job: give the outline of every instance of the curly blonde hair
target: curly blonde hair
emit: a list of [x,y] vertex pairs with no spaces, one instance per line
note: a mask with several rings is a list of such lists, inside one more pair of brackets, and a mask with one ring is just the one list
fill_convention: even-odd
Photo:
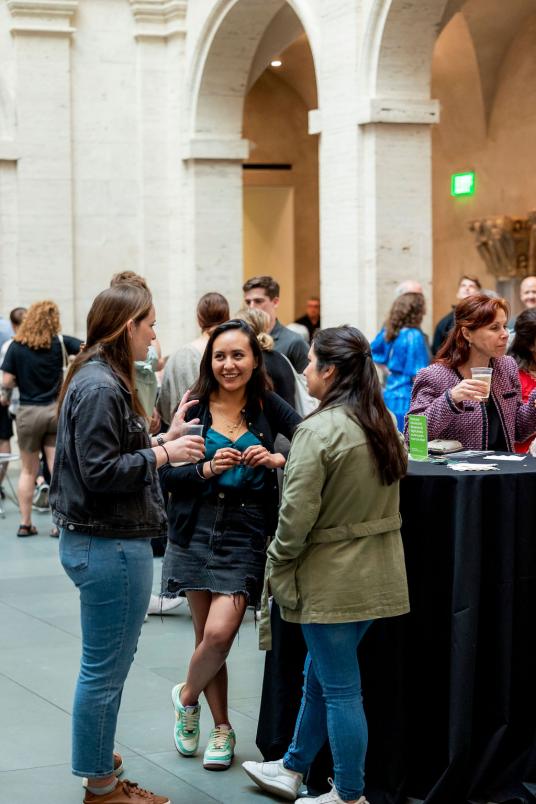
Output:
[[23,321],[14,338],[15,341],[36,350],[41,349],[48,349],[51,347],[52,339],[61,331],[59,310],[55,302],[48,300],[44,300],[33,304],[29,307]]
[[254,333],[260,346],[263,351],[272,351],[274,344],[273,337],[267,333],[270,321],[268,314],[264,310],[257,308],[243,308],[238,311],[235,318],[245,321],[250,326]]
[[423,294],[419,293],[406,293],[399,296],[394,302],[392,306],[385,326],[386,332],[385,337],[388,342],[393,341],[404,327],[416,328],[420,326],[425,312],[425,300]]

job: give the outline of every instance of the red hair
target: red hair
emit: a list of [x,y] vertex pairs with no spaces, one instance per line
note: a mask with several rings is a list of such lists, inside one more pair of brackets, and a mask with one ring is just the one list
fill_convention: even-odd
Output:
[[502,298],[491,298],[483,294],[477,294],[469,297],[459,302],[454,311],[455,321],[455,326],[450,332],[445,342],[438,352],[435,361],[452,368],[457,368],[468,361],[470,352],[470,345],[462,331],[462,327],[470,331],[474,331],[490,324],[495,320],[497,314],[501,309],[509,318],[509,307],[507,301]]

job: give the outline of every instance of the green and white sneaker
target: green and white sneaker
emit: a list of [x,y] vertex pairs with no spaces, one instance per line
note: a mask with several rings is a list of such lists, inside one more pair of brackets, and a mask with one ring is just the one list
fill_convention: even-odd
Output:
[[215,771],[222,771],[228,769],[233,761],[236,738],[234,730],[229,727],[220,726],[212,729],[209,738],[204,754],[203,761],[203,765],[205,769]]
[[183,756],[187,757],[195,755],[199,747],[200,731],[199,725],[200,715],[200,704],[193,706],[183,706],[180,700],[180,693],[186,682],[182,682],[174,687],[172,691],[172,700],[175,711],[176,719],[174,730],[174,740],[177,751]]

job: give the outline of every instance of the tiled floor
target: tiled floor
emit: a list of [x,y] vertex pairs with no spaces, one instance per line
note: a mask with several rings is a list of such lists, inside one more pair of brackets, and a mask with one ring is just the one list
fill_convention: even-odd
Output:
[[[15,536],[19,518],[14,504],[6,501],[6,518],[0,520],[0,804],[75,804],[82,800],[80,781],[71,776],[69,767],[71,706],[80,650],[78,600],[76,591],[63,572],[57,557],[58,542],[48,536],[51,520],[47,514],[33,514],[40,533],[35,537],[20,539]],[[183,678],[193,644],[191,622],[184,603],[176,612],[163,618],[151,616],[143,629],[135,661],[126,684],[118,723],[117,746],[125,758],[126,776],[169,798],[176,804],[259,804],[272,801],[251,785],[239,767],[242,760],[261,757],[254,743],[263,669],[263,654],[257,649],[253,615],[249,612],[229,658],[231,715],[238,737],[236,764],[226,773],[211,773],[202,769],[200,758],[182,759],[175,751],[172,739],[173,714],[170,701],[170,686]],[[206,705],[201,717],[204,734],[211,727]],[[161,562],[155,559],[155,584],[157,588]]]
[[[40,535],[23,539],[15,537],[19,516],[12,503],[6,502],[6,518],[0,520],[0,804],[74,804],[82,800],[80,781],[70,775],[70,713],[80,650],[78,602],[76,590],[64,574],[57,558],[58,542],[48,536],[51,522],[47,514],[34,514]],[[125,757],[126,776],[170,798],[176,804],[237,804],[273,801],[255,790],[239,767],[242,760],[261,757],[254,742],[263,669],[263,654],[258,650],[252,615],[249,611],[229,660],[231,717],[238,736],[236,764],[227,773],[211,773],[202,769],[200,758],[183,759],[176,753],[172,739],[173,715],[170,698],[171,685],[183,679],[193,644],[191,622],[184,603],[174,615],[150,617],[143,629],[136,658],[125,687],[117,734],[117,748]],[[201,717],[205,735],[210,723],[206,705]],[[155,586],[162,563],[155,559]]]

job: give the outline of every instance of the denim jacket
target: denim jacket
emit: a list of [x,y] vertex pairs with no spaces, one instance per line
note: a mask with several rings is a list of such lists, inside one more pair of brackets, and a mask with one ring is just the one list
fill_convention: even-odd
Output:
[[[199,462],[196,469],[196,464],[186,464],[177,468],[167,464],[159,469],[163,489],[171,494],[168,506],[169,540],[186,548],[190,542],[199,507],[205,497],[217,489],[217,479],[202,479],[199,472],[203,462]],[[280,433],[290,440],[301,418],[296,411],[275,393],[269,391],[264,399],[262,408],[256,405],[246,404],[245,412],[248,429],[255,434],[267,449],[273,453],[276,436]],[[266,477],[262,494],[268,527],[271,533],[276,532],[279,498],[279,491],[276,469],[266,471]],[[199,418],[203,426],[203,438],[213,422],[208,405],[200,403],[188,410],[187,419]]]
[[71,381],[59,417],[55,460],[50,493],[50,500],[54,521],[59,527],[111,538],[154,537],[165,533],[167,521],[156,466],[156,461],[144,420],[132,411],[129,393],[106,362],[95,359],[84,365]]

